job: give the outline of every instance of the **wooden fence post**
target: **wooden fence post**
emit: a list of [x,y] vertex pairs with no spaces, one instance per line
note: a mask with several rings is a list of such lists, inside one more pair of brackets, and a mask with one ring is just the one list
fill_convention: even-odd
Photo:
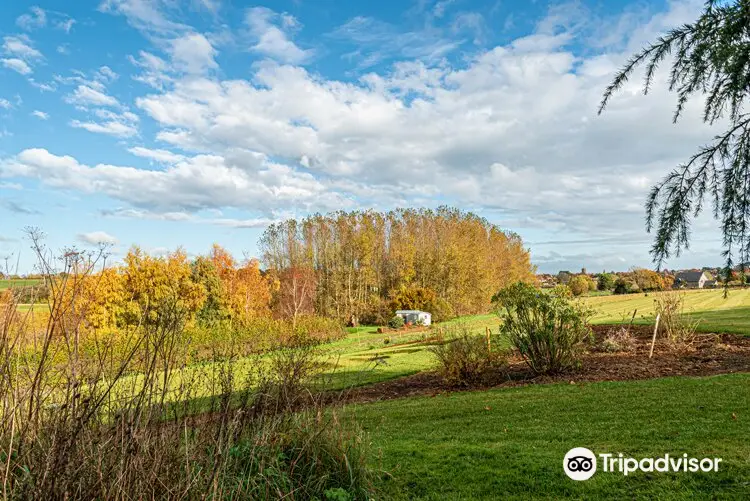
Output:
[[652,342],[650,350],[649,359],[651,359],[653,354],[655,342],[659,324],[660,317],[660,313],[658,313],[656,318],[654,330],[653,335]]
[[489,328],[490,327],[485,327],[486,331],[486,337],[488,352],[491,352],[491,340],[490,336],[491,332]]

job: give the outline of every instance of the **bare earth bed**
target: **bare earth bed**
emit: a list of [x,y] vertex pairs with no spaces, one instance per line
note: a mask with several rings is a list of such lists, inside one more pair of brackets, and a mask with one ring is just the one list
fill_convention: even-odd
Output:
[[[482,389],[562,382],[577,384],[601,381],[639,380],[675,376],[705,376],[741,372],[750,372],[750,337],[727,334],[698,334],[691,345],[677,349],[672,348],[657,340],[653,358],[648,358],[650,349],[653,326],[632,326],[631,331],[635,336],[635,346],[631,351],[612,353],[597,351],[598,344],[583,356],[580,368],[552,376],[533,376],[520,358],[512,358],[506,371],[491,376],[485,385],[469,389]],[[433,372],[423,372],[414,375],[350,390],[344,399],[349,402],[370,402],[422,395],[435,395],[458,390],[444,384],[439,375]],[[612,326],[600,325],[592,327],[600,340]]]

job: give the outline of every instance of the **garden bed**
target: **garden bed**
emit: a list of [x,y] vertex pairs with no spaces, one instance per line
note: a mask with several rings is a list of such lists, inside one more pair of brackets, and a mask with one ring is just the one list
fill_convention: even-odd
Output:
[[[520,358],[512,357],[507,370],[491,375],[486,384],[469,389],[480,389],[560,382],[575,384],[602,381],[639,380],[675,376],[704,376],[740,372],[750,372],[750,337],[727,334],[698,334],[690,345],[678,348],[672,347],[658,340],[654,350],[653,358],[649,359],[653,327],[633,325],[631,331],[634,335],[634,348],[628,351],[611,353],[600,351],[601,344],[597,343],[583,356],[580,368],[551,376],[534,376]],[[422,395],[436,395],[458,389],[446,386],[440,376],[433,372],[423,372],[414,375],[350,390],[346,396],[348,402],[367,402]],[[602,338],[612,326],[600,325],[593,327],[598,341]]]

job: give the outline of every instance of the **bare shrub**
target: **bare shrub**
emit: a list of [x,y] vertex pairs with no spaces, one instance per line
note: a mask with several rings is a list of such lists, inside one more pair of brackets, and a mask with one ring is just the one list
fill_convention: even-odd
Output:
[[634,350],[636,345],[636,340],[630,330],[627,326],[620,326],[609,330],[608,330],[604,338],[601,343],[601,350],[607,352],[629,352]]
[[507,365],[507,354],[503,351],[491,351],[484,336],[473,334],[464,324],[444,330],[445,341],[432,346],[428,349],[437,359],[438,371],[448,385],[460,387],[466,387],[479,384],[494,372]]
[[292,412],[297,410],[313,401],[315,397],[311,386],[321,374],[326,365],[316,344],[307,342],[295,345],[279,347],[269,354],[269,366],[267,371],[261,375],[256,394],[255,407],[267,413]]
[[657,295],[654,301],[654,314],[659,316],[659,331],[664,339],[673,347],[678,347],[688,345],[693,342],[699,321],[695,320],[691,320],[684,310],[684,295],[677,292],[666,292]]

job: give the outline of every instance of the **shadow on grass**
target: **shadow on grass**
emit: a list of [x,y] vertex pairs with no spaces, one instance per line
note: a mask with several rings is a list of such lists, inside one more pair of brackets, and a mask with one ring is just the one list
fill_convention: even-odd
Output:
[[687,316],[692,320],[699,322],[698,329],[700,332],[733,333],[746,335],[750,335],[750,307],[740,307],[736,308],[710,311],[688,312]]

